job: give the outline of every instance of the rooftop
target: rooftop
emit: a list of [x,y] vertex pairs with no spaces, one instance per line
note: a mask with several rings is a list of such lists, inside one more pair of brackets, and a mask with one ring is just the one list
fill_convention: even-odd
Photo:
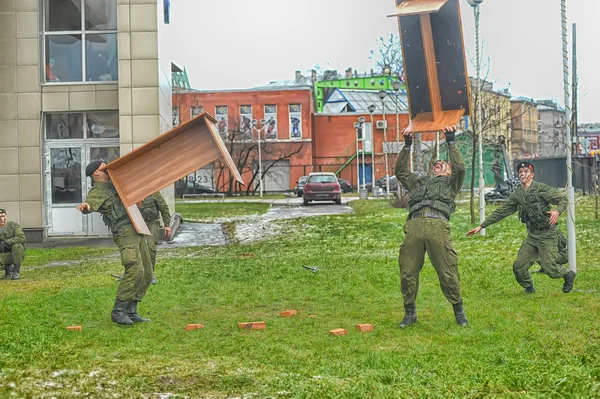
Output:
[[[383,114],[384,110],[382,105],[382,101],[376,91],[366,90],[334,89],[325,101],[323,108],[323,113],[337,114],[342,113],[351,112],[367,114],[369,105],[375,105],[376,108],[374,113],[379,114]],[[396,96],[394,92],[388,92],[388,95],[384,98],[385,110],[386,113],[395,113],[397,106],[399,112],[404,113],[408,111],[408,100],[406,94],[402,92],[398,92],[398,103],[396,104],[395,98]]]

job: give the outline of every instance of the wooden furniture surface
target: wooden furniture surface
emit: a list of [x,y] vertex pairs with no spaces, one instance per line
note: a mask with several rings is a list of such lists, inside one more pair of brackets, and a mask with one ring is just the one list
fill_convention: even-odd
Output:
[[411,122],[411,128],[416,132],[431,132],[440,131],[443,127],[456,125],[464,115],[464,110],[456,110],[452,111],[442,111],[435,121],[432,113],[419,113]]
[[138,202],[193,172],[221,158],[224,159],[230,171],[238,182],[244,184],[243,180],[223,142],[215,125],[216,119],[207,113],[202,113],[191,120],[154,139],[112,162],[105,167],[137,231],[143,234],[150,234],[137,206]]
[[394,16],[398,16],[419,15],[419,14],[437,12],[449,1],[447,0],[407,0],[397,3],[396,10],[393,14],[389,15],[390,17]]
[[409,103],[410,114],[414,130],[418,132],[438,131],[447,126],[457,124],[462,116],[470,114],[470,96],[461,21],[458,0],[406,0],[398,4],[396,13],[392,15],[398,19],[404,66],[405,79]]

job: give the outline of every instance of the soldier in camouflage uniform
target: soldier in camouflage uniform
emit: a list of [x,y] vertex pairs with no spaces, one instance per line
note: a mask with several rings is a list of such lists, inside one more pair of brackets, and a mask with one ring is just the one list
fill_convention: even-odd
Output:
[[6,210],[0,208],[0,265],[3,266],[5,272],[4,279],[9,279],[16,280],[20,278],[20,268],[24,259],[25,251],[26,236],[19,224],[13,221],[7,221],[7,217]]
[[92,178],[94,184],[88,195],[87,200],[76,208],[84,213],[98,212],[102,214],[104,222],[111,230],[114,241],[120,250],[121,258],[125,271],[118,288],[114,307],[111,315],[112,321],[122,325],[131,325],[135,322],[146,322],[151,320],[141,317],[137,312],[137,305],[143,298],[151,282],[152,276],[152,256],[156,249],[152,237],[137,233],[116,191],[104,169],[106,165],[101,159],[87,164],[86,175]]
[[409,214],[404,227],[405,237],[400,247],[399,262],[401,278],[401,290],[404,301],[405,315],[399,327],[404,328],[417,322],[416,307],[415,303],[419,285],[419,275],[424,263],[424,257],[427,253],[436,272],[444,295],[453,306],[456,322],[461,326],[466,326],[468,321],[464,312],[461,293],[457,254],[453,247],[449,220],[451,215],[455,210],[455,199],[461,188],[465,177],[465,167],[463,159],[454,142],[456,127],[447,127],[443,130],[446,134],[450,162],[440,160],[434,163],[432,174],[421,178],[410,172],[409,168],[410,150],[412,143],[412,130],[410,125],[403,132],[406,144],[399,155],[395,170],[396,177],[410,193]]
[[[160,230],[161,216],[165,234],[169,238],[171,234],[170,221],[171,216],[169,210],[168,205],[160,192],[156,192],[142,201],[140,211],[152,235],[155,245],[158,244],[160,237]],[[153,271],[155,270],[156,260],[156,252],[154,252],[154,256],[152,258],[152,265]],[[153,272],[152,282],[154,285],[157,281]]]
[[[518,166],[518,170],[521,186],[514,191],[502,206],[498,208],[479,226],[469,231],[466,236],[472,236],[481,230],[517,212],[521,221],[527,225],[528,234],[519,251],[516,260],[513,265],[513,271],[518,282],[524,289],[526,293],[534,293],[535,291],[529,271],[534,262],[538,261],[547,275],[555,279],[564,278],[563,292],[568,294],[572,289],[576,274],[562,265],[566,260],[566,240],[558,228],[557,223],[559,215],[565,212],[567,208],[567,198],[565,194],[545,184],[533,181],[535,173],[533,165],[528,162],[521,162]],[[551,205],[557,205],[557,209],[553,211]]]

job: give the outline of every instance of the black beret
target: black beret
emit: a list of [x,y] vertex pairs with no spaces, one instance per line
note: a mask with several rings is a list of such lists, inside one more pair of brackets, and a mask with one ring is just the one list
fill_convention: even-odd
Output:
[[517,171],[521,169],[522,168],[527,168],[534,172],[534,165],[527,161],[522,161],[524,162],[520,162],[517,166]]
[[87,165],[85,170],[86,174],[87,177],[91,176],[93,173],[95,171],[100,167],[102,163],[105,163],[105,161],[101,159],[97,160],[95,160],[91,162]]
[[2,208],[0,208],[0,213],[6,213],[6,210]]

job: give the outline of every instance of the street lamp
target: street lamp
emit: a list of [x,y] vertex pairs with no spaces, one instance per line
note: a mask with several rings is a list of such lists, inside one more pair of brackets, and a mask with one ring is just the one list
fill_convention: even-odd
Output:
[[[396,121],[396,142],[400,142],[399,116],[399,102],[398,95],[399,97],[399,92],[403,84],[398,80],[392,81],[392,86],[395,93]],[[412,155],[413,148],[411,145],[410,152],[410,170],[412,173],[413,167]]]
[[361,190],[360,189],[360,168],[359,147],[359,143],[358,145],[359,139],[359,134],[361,127],[361,126],[359,122],[354,122],[354,126],[356,134],[356,158],[357,170],[356,168],[357,174],[357,191]]
[[259,196],[262,197],[263,195],[262,171],[261,142],[261,133],[266,127],[266,121],[263,119],[260,120],[260,128],[255,127],[258,123],[256,119],[252,120],[253,129],[257,134],[258,151],[259,171]]
[[387,125],[385,109],[385,103],[384,99],[385,99],[388,93],[384,90],[380,90],[378,93],[379,98],[381,99],[384,125],[384,146],[383,150],[384,154],[385,169],[386,183],[386,194],[388,198],[390,194],[389,185],[388,161],[387,152]]
[[372,144],[371,145],[372,175],[372,194],[374,198],[376,196],[375,175],[375,156],[374,135],[374,131],[373,114],[376,108],[375,104],[370,104],[367,108],[370,115],[371,129],[371,140]]

